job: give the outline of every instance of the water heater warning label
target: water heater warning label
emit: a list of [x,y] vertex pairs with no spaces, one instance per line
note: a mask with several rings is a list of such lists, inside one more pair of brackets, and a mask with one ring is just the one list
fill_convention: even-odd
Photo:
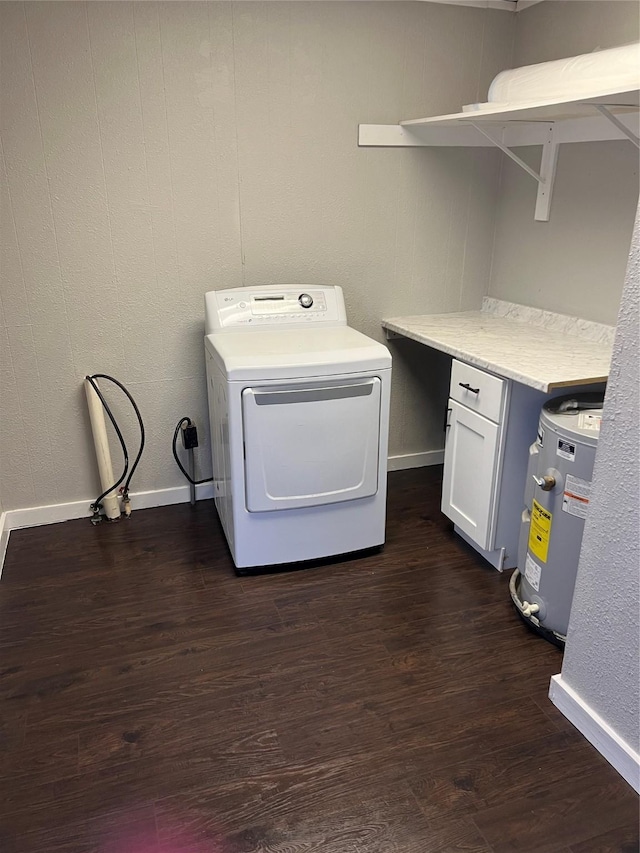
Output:
[[580,412],[578,418],[578,427],[581,429],[599,432],[601,427],[602,413]]
[[533,500],[528,548],[530,552],[540,560],[546,563],[548,554],[549,543],[552,521],[552,513],[547,510],[543,507],[535,500]]
[[563,495],[562,510],[572,515],[585,519],[590,501],[590,495],[591,483],[579,478],[567,475],[565,482],[565,487]]
[[542,569],[527,553],[526,557],[524,574],[526,579],[533,588],[539,592]]
[[575,461],[576,449],[575,444],[562,439],[558,439],[557,455],[560,457],[571,462]]

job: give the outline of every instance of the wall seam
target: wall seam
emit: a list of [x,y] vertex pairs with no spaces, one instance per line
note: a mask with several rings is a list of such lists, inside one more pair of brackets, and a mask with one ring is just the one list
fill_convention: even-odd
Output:
[[472,189],[472,184],[476,183],[476,156],[474,151],[468,151],[468,165],[467,200],[465,222],[465,232],[463,246],[461,271],[460,275],[458,307],[461,311],[463,301],[465,274],[469,234],[469,229]]
[[[401,184],[400,177],[402,166],[400,157],[396,157],[394,162],[397,162],[396,171],[396,194],[395,205],[396,209],[394,243],[394,272],[393,281],[394,287],[397,286],[398,278],[398,251],[399,229],[399,212],[401,201]],[[407,44],[409,28],[409,19],[408,15],[404,24],[403,43],[404,47],[403,56],[403,61],[401,99],[402,104],[404,104],[404,96],[407,80],[407,55],[408,51]],[[406,13],[405,8],[403,3],[402,12]]]
[[154,267],[154,279],[156,291],[159,292],[158,277],[158,266],[156,252],[156,237],[154,225],[154,217],[151,202],[151,196],[149,176],[146,133],[145,132],[144,109],[142,97],[142,89],[140,75],[138,43],[137,33],[135,19],[135,5],[132,4],[131,9],[132,24],[135,54],[136,60],[136,74],[138,86],[138,97],[142,135],[142,144],[145,172],[145,180],[147,196],[147,203],[149,206],[149,223],[151,235],[151,244]]
[[[77,367],[75,357],[65,282],[62,272],[56,222],[51,195],[50,181],[41,120],[40,107],[33,63],[33,53],[25,4],[23,2],[25,29],[29,54],[29,62],[42,155],[43,170],[47,186],[47,198],[54,240],[56,259],[61,287],[62,298],[69,349],[74,370],[74,377],[77,376]],[[53,452],[53,446],[45,402],[37,354],[35,350],[35,340],[33,336],[33,328],[31,324],[31,334],[34,351],[34,356],[40,391],[40,397],[45,413],[44,418],[53,467],[57,475],[58,469],[58,463]],[[29,464],[32,475],[34,498],[36,493],[36,487],[31,466],[31,457],[29,453]],[[57,484],[55,490],[56,499],[62,497]],[[60,477],[56,475],[56,482],[60,483]]]
[[41,120],[39,99],[33,67],[33,54],[25,3],[23,3],[27,41],[29,53],[29,63],[34,96],[42,156],[44,176],[47,184],[47,198],[54,239],[59,278],[61,286],[67,331],[75,376],[78,374],[72,340],[70,318],[67,300],[67,296],[60,255],[55,214],[51,197],[50,181]]
[[[493,231],[492,236],[489,268],[485,291],[485,295],[491,295],[493,279],[499,212],[502,200],[504,169],[506,157],[501,151],[499,157],[498,184],[496,198],[493,211]],[[513,20],[510,56],[510,63],[513,68],[515,56],[516,37],[518,24],[518,16],[516,15]]]
[[167,92],[165,70],[165,60],[164,47],[162,35],[162,23],[159,10],[159,4],[154,3],[157,18],[161,65],[163,98],[167,146],[169,180],[171,196],[171,210],[172,226],[178,272],[178,284],[182,286],[182,267],[180,259],[180,250],[177,235],[175,209],[175,194],[171,142],[169,126],[169,111],[167,101]]
[[477,82],[476,84],[475,101],[479,102],[481,97],[480,86],[480,82],[484,57],[485,40],[485,36],[487,21],[487,17],[489,13],[489,9],[485,7],[483,18],[483,22],[481,38],[480,51],[477,73],[476,78]]
[[235,136],[237,167],[237,192],[239,227],[241,273],[241,282],[242,286],[246,286],[246,264],[243,226],[242,203],[242,193],[241,188],[242,184],[240,162],[240,152],[238,130],[237,77],[236,48],[236,3],[232,1],[231,8],[231,22],[232,44],[233,68],[233,93],[235,128]]
[[43,414],[43,418],[46,429],[47,442],[49,450],[50,463],[56,472],[56,481],[55,492],[56,498],[60,497],[57,483],[59,479],[57,476],[57,468],[53,451],[53,444],[51,435],[49,415],[47,405],[46,405],[42,379],[38,362],[33,325],[29,325],[29,332],[33,350],[33,354],[38,382],[39,394],[38,394]]
[[[16,391],[19,412],[24,435],[26,432],[26,420],[23,409],[21,398],[19,392],[19,387],[16,375],[13,354],[10,343],[7,326],[3,326],[1,331],[5,334],[7,348],[9,356],[11,373]],[[31,463],[31,455],[29,452],[28,457],[29,472],[31,492],[34,500],[36,492],[35,485],[35,480]]]
[[[3,172],[5,176],[5,180],[11,218],[11,224],[18,253],[22,284],[29,322],[29,326],[33,324],[31,313],[31,308],[25,280],[24,267],[21,247],[16,224],[11,190],[8,178],[5,153],[4,152],[4,146],[0,137],[0,157],[2,158]],[[6,316],[3,309],[3,315],[5,319],[5,326],[11,325],[6,322]],[[3,304],[2,295],[0,291],[0,305]]]
[[119,337],[122,356],[126,363],[126,350],[123,332],[123,314],[119,281],[113,237],[112,221],[108,186],[107,185],[101,122],[98,101],[94,59],[91,36],[91,28],[89,23],[88,2],[84,2],[84,6],[92,79],[100,155],[102,178],[105,197],[105,208],[107,220],[109,242],[116,295],[116,305],[119,324]]

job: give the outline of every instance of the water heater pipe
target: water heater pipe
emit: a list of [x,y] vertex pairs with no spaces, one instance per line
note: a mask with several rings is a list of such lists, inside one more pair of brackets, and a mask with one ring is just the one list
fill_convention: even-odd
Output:
[[[84,382],[94,442],[101,486],[103,491],[115,482],[114,478],[103,407],[101,401],[88,380]],[[115,519],[120,517],[120,509],[116,491],[112,490],[102,501],[105,514],[109,519]]]

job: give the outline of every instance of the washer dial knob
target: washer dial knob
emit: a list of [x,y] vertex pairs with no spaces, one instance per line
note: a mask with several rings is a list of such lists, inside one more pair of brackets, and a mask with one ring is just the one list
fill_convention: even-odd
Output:
[[299,303],[303,308],[307,309],[313,306],[313,299],[311,295],[306,293],[302,293],[298,299]]

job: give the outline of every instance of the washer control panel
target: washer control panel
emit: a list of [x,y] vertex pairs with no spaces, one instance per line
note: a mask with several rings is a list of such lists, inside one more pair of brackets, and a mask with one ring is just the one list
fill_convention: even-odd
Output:
[[288,285],[270,285],[256,288],[238,288],[210,292],[205,295],[206,334],[227,329],[236,331],[246,328],[262,328],[274,326],[303,326],[320,323],[335,325],[346,325],[346,317],[342,289],[336,286]]
[[292,292],[268,294],[252,294],[249,301],[252,315],[256,317],[299,317],[301,313],[313,312],[318,313],[326,312],[327,308],[326,296],[322,291],[306,292],[296,293]]

